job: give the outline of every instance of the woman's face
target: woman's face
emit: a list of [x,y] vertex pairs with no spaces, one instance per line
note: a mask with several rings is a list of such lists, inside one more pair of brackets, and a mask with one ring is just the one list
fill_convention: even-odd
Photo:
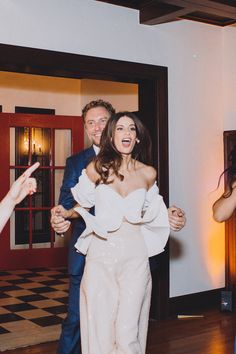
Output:
[[130,154],[132,151],[136,142],[137,135],[136,131],[136,127],[133,120],[127,116],[123,116],[117,121],[114,134],[114,144],[117,150],[122,154]]

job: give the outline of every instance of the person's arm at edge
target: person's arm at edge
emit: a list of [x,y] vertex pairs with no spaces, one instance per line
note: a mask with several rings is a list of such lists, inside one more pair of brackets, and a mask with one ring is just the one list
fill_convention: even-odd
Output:
[[38,167],[40,163],[36,163],[29,167],[12,185],[9,191],[0,203],[0,234],[11,215],[14,209],[16,204],[20,203],[28,194],[33,194],[36,190],[36,181],[34,178],[30,178],[30,176]]
[[233,188],[231,195],[227,197],[227,194],[224,194],[214,203],[212,208],[213,212],[213,217],[215,221],[219,222],[223,222],[227,220],[231,217],[233,213],[236,208],[236,183],[234,183]]

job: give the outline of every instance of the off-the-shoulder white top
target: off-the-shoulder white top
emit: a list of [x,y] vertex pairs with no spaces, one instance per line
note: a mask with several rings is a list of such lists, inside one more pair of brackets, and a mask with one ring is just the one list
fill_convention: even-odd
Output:
[[[129,193],[126,197],[122,197],[119,193],[114,190],[111,185],[101,184],[97,186],[89,179],[84,168],[78,182],[71,190],[74,198],[81,206],[73,208],[81,215],[86,224],[86,228],[77,241],[75,246],[79,252],[86,254],[93,236],[94,238],[97,235],[106,241],[110,232],[119,229],[124,219],[131,224],[140,224],[141,229],[148,251],[149,257],[163,252],[169,236],[170,229],[167,209],[160,194],[156,182],[148,191],[144,188],[139,188]],[[95,215],[90,214],[85,208],[90,208],[95,206]]]

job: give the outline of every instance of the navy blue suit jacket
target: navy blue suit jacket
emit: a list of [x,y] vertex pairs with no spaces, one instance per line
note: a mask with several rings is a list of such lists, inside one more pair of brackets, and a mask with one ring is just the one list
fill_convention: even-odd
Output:
[[[63,181],[60,191],[59,202],[64,208],[69,209],[73,207],[76,203],[73,197],[70,189],[76,185],[81,174],[83,169],[85,168],[95,155],[94,147],[91,147],[67,158]],[[84,266],[84,255],[80,254],[75,250],[74,246],[78,238],[85,229],[85,224],[82,218],[78,218],[74,222],[72,234],[69,244],[69,251],[68,268],[69,274],[76,275],[82,275]],[[90,211],[93,213],[93,210]]]

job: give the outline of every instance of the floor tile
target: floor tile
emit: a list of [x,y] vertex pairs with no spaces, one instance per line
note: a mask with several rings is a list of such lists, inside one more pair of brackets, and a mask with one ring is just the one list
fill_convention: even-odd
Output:
[[18,334],[21,332],[25,332],[34,329],[34,330],[38,330],[37,326],[36,326],[37,324],[31,321],[30,321],[23,319],[20,321],[15,321],[1,324],[2,328],[3,327],[9,331],[13,332],[18,332]]
[[64,279],[68,280],[68,278],[67,274],[63,273],[61,274],[57,274],[53,276],[53,278],[58,279]]
[[16,285],[28,283],[32,283],[32,281],[26,278],[22,278],[24,279],[17,279],[11,280],[11,283]]
[[31,277],[29,277],[30,280],[36,282],[40,282],[45,281],[53,279],[47,276],[44,276],[40,274],[37,274]]
[[58,314],[57,316],[63,319],[65,319],[67,315],[67,313],[61,313],[63,314]]
[[26,302],[30,302],[43,300],[47,299],[43,296],[39,294],[30,294],[32,295],[21,296],[17,297],[22,301]]
[[48,312],[43,310],[44,309],[40,309],[36,308],[36,309],[25,311],[20,312],[20,316],[24,318],[24,319],[28,319],[30,320],[34,318],[45,317],[47,316],[51,316],[51,313]]
[[55,285],[59,285],[65,283],[63,281],[56,279],[52,280],[42,281],[42,283],[48,286]]
[[13,270],[9,272],[12,274],[20,275],[26,277],[27,274],[33,274],[33,272],[28,270],[23,269],[25,270],[20,269],[22,270]]
[[57,301],[63,303],[64,304],[68,304],[68,295],[67,297],[57,298],[56,299]]
[[62,319],[56,316],[48,316],[46,317],[42,317],[34,319],[32,319],[32,322],[36,323],[38,325],[43,327],[47,327],[53,325],[62,323]]
[[30,290],[36,288],[40,287],[42,285],[39,283],[34,282],[32,283],[27,283],[19,284],[19,288],[28,289]]
[[4,328],[0,326],[0,336],[2,334],[9,333],[9,331]]
[[4,293],[8,296],[15,297],[25,296],[35,294],[31,291],[26,289],[19,289],[21,290],[18,290],[8,291]]
[[6,298],[0,299],[0,306],[13,305],[17,304],[22,303],[22,301],[16,298],[12,297],[10,297]]
[[17,275],[11,274],[8,275],[2,276],[0,276],[0,280],[8,281],[11,280],[21,279],[22,278]]
[[0,314],[1,314],[12,313],[6,309],[2,307],[0,307]]
[[50,299],[46,300],[36,301],[32,302],[32,306],[33,305],[36,307],[41,308],[43,309],[48,307],[57,306],[61,305],[61,303],[59,303],[59,302],[52,299]]
[[[11,297],[7,294],[5,293],[0,293],[0,299]],[[1,291],[1,286],[0,289]]]
[[64,291],[56,290],[58,291],[49,292],[45,294],[44,293],[45,297],[54,299],[58,300],[59,297],[59,299],[64,298],[68,298],[68,292]]
[[67,311],[67,306],[65,305],[58,305],[60,306],[56,306],[44,308],[44,310],[52,314],[58,315],[56,314],[66,313]]
[[62,290],[68,290],[69,285],[66,283],[65,284],[55,285],[54,288],[55,289],[64,291]]
[[36,272],[42,275],[49,276],[53,276],[59,274],[60,274],[60,272],[55,270],[46,270],[42,271]]
[[16,314],[12,313],[7,313],[9,314],[1,314],[0,317],[0,324],[2,324],[7,322],[20,321],[24,319],[20,316]]
[[12,286],[13,285],[9,282],[5,281],[0,281],[0,288],[8,286]]
[[2,286],[1,289],[2,292],[9,291],[18,290],[21,288],[19,286],[15,285],[9,285],[7,286]]
[[7,305],[3,307],[10,311],[15,312],[26,311],[26,310],[35,309],[35,306],[32,305],[27,303],[19,303],[21,304],[17,304]]
[[55,291],[55,289],[51,287],[45,286],[40,286],[42,287],[34,288],[32,290],[33,292],[38,293],[44,293],[51,292]]

